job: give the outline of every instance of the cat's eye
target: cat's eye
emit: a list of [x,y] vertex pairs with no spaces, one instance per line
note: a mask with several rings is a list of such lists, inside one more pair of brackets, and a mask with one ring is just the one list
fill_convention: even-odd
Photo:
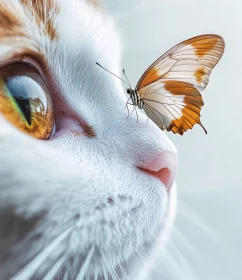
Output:
[[47,88],[39,72],[32,66],[25,64],[16,63],[3,68],[0,71],[0,113],[9,121],[20,130],[38,139],[46,140],[50,138],[53,132],[54,126],[54,112],[51,98]]

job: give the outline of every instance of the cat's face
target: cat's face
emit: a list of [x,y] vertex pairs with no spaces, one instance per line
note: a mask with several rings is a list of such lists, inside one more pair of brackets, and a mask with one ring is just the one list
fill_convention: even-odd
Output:
[[[120,49],[119,38],[109,17],[94,1],[75,0],[71,1],[39,0],[0,0],[0,54],[1,74],[10,69],[12,81],[17,76],[21,76],[14,88],[15,92],[24,80],[27,85],[36,77],[38,84],[46,84],[52,100],[56,128],[50,140],[38,140],[22,132],[6,120],[6,112],[0,111],[0,250],[0,279],[7,279],[16,274],[16,279],[52,279],[75,279],[85,271],[87,279],[125,279],[126,275],[132,279],[138,279],[138,273],[144,265],[140,255],[147,257],[152,248],[163,246],[172,223],[175,209],[175,187],[173,182],[176,170],[177,158],[175,148],[162,131],[143,114],[138,111],[138,122],[135,113],[128,117],[125,107],[127,99],[120,81],[98,67],[95,63],[99,62],[115,73],[120,73]],[[51,125],[51,115],[44,125]],[[86,260],[86,267],[84,263],[87,256],[92,258]],[[2,83],[0,97],[3,91]]]

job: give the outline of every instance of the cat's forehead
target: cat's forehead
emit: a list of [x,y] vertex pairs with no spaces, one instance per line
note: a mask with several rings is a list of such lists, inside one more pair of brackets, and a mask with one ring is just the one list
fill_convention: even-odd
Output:
[[[76,47],[80,43],[82,38],[86,38],[92,34],[92,29],[97,27],[100,23],[97,18],[97,14],[101,14],[101,9],[96,0],[74,0],[70,1],[56,0],[1,0],[0,5],[0,55],[2,60],[7,59],[14,55],[18,55],[22,52],[31,52],[31,54],[36,54],[48,60],[48,55],[52,55],[51,50],[61,49],[62,44],[65,48],[67,45]],[[69,51],[73,53],[74,50]]]
[[[45,35],[52,39],[57,38],[57,32],[54,26],[55,19],[58,15],[60,11],[60,5],[59,1],[55,0],[17,0],[19,1],[11,0],[3,0],[0,4],[0,17],[1,25],[0,27],[1,31],[0,36],[3,41],[4,37],[9,39],[12,37],[28,37],[33,34],[33,27],[35,26],[36,33],[41,32]],[[32,38],[35,39],[35,36]]]
[[[89,5],[93,8],[101,10],[97,0],[73,0],[72,3],[68,3],[68,1],[54,0],[2,0],[0,3],[0,18],[1,24],[0,28],[10,29],[12,33],[13,31],[17,32],[17,30],[25,25],[25,20],[28,18],[32,18],[41,30],[43,27],[50,38],[54,38],[57,34],[54,26],[54,22],[56,18],[60,14],[61,10],[65,10],[67,6],[73,6],[84,3]],[[2,37],[2,31],[1,34]]]
[[[57,31],[54,25],[54,18],[59,15],[60,9],[60,5],[58,1],[52,0],[47,0],[49,1],[43,0],[19,0],[20,3],[23,7],[27,14],[26,16],[30,16],[31,15],[38,27],[43,29],[44,33],[51,39],[57,38]],[[50,15],[52,16],[47,16]]]

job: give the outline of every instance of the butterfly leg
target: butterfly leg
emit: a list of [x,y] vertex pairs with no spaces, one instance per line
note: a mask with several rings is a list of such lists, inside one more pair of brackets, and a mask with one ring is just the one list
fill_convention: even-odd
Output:
[[132,105],[133,105],[133,109],[130,115],[132,115],[132,114],[135,110],[137,118],[137,123],[138,121],[138,116],[137,111],[135,107],[137,107],[135,105],[127,102],[126,105],[127,107],[127,104]]
[[127,120],[129,117],[129,112],[128,103],[130,105],[134,105],[130,103],[129,102],[130,98],[131,99],[131,97],[127,100],[125,108],[127,108],[128,112]]
[[135,109],[135,105],[134,104],[133,109],[130,115],[132,115],[132,113],[133,113]]
[[[137,124],[138,122],[138,112],[137,114],[136,106],[134,104],[134,108],[132,112],[135,110],[137,118]],[[132,113],[131,112],[131,114],[132,114]]]
[[131,98],[131,97],[127,100],[125,108],[128,108],[127,104],[128,106],[128,104],[133,105],[129,103],[129,101]]

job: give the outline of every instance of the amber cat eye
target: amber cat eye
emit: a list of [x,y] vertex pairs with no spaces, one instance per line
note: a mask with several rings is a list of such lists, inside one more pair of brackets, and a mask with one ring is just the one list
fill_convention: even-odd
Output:
[[38,139],[46,140],[51,137],[54,127],[54,112],[51,98],[47,88],[41,76],[35,68],[27,64],[16,63],[3,68],[0,71],[0,113],[9,121],[20,130]]

